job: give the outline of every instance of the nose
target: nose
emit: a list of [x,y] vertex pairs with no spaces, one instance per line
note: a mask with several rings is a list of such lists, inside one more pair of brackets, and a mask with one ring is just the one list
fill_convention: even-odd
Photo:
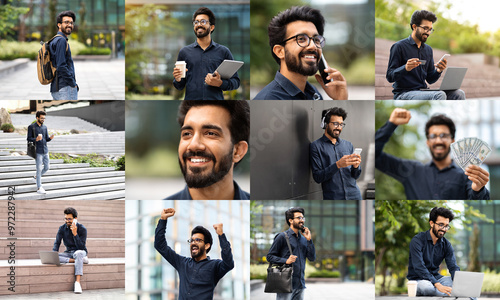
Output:
[[205,149],[205,145],[204,145],[202,137],[200,133],[195,133],[191,139],[190,140],[188,145],[187,150],[193,152],[200,151],[204,151]]

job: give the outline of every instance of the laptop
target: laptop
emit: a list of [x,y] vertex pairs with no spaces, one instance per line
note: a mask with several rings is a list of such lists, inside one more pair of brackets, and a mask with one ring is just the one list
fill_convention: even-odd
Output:
[[456,271],[454,275],[453,285],[452,288],[451,297],[480,297],[481,291],[484,275],[484,273],[476,272]]
[[435,91],[452,90],[456,90],[460,88],[468,68],[460,67],[448,67],[440,86],[438,89],[419,89],[422,91]]
[[59,259],[59,257],[58,252],[48,251],[39,251],[39,254],[42,264],[46,264],[61,265]]

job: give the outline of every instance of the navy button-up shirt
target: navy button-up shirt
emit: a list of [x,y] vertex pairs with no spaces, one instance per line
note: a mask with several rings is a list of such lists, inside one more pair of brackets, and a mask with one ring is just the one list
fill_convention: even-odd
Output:
[[460,270],[457,264],[453,248],[449,241],[444,237],[437,240],[436,244],[434,244],[429,230],[424,232],[421,232],[414,236],[410,243],[410,250],[407,280],[428,280],[433,284],[437,283],[439,279],[443,277],[439,272],[439,267],[444,258],[446,265],[451,274],[453,280],[455,272]]
[[208,73],[213,73],[224,60],[233,60],[233,56],[228,48],[224,46],[211,41],[211,43],[204,51],[196,42],[181,49],[178,55],[177,61],[185,61],[187,70],[186,77],[177,82],[174,78],[173,84],[176,89],[181,90],[186,87],[185,100],[224,100],[222,91],[233,90],[238,89],[240,82],[237,71],[230,79],[222,79],[222,86],[216,87],[205,84],[205,78]]
[[[419,90],[427,87],[426,81],[430,84],[434,83],[440,78],[441,74],[436,69],[434,65],[433,54],[432,48],[424,43],[422,43],[419,49],[410,34],[408,38],[398,41],[391,48],[386,78],[390,83],[394,82],[393,86],[394,100],[403,92]],[[406,62],[412,58],[418,58],[421,60],[426,60],[426,64],[417,67],[408,72],[405,68]]]
[[196,300],[205,299],[213,299],[214,290],[219,280],[227,273],[234,268],[234,262],[229,241],[226,238],[225,234],[218,236],[221,250],[221,254],[222,260],[218,259],[211,259],[208,257],[198,262],[192,258],[179,255],[166,244],[165,233],[167,220],[159,219],[156,229],[154,245],[156,250],[177,270],[180,279],[179,290],[179,300],[190,299]]
[[375,167],[379,170],[401,182],[404,186],[407,199],[418,200],[462,200],[466,199],[477,200],[490,199],[488,189],[484,187],[478,192],[472,189],[472,181],[470,181],[461,168],[457,166],[454,162],[449,166],[440,170],[436,166],[433,161],[426,164],[412,160],[398,158],[383,152],[384,146],[398,126],[388,121],[376,132],[375,139],[376,144],[375,161]]
[[338,138],[336,144],[332,144],[331,140],[325,135],[310,144],[310,163],[314,180],[322,185],[323,195],[323,199],[328,200],[344,199],[347,200],[362,200],[360,190],[356,183],[356,179],[360,178],[361,170],[361,165],[356,168],[349,166],[338,169],[336,162],[341,159],[344,155],[349,155],[353,153],[353,146],[351,142]]
[[313,85],[308,82],[306,84],[305,91],[303,92],[295,85],[278,71],[277,70],[274,80],[265,87],[257,94],[253,100],[324,100],[319,92]]
[[60,226],[57,233],[55,243],[54,241],[53,251],[58,252],[60,247],[61,241],[62,240],[66,248],[65,252],[74,252],[78,250],[84,250],[88,254],[86,246],[87,232],[86,228],[81,224],[77,222],[77,234],[78,235],[74,236],[70,228],[65,224]]
[[[39,154],[48,154],[48,151],[47,142],[51,141],[51,140],[48,134],[47,128],[43,123],[40,127],[37,122],[34,123],[28,126],[27,139],[30,142],[35,142],[36,148],[36,153]],[[38,141],[36,141],[36,136],[37,138],[38,134],[42,134],[42,140]],[[33,127],[35,130],[35,134],[33,137]]]
[[297,235],[291,228],[277,235],[266,257],[269,263],[278,264],[285,264],[289,256],[291,255],[284,234],[288,235],[291,248],[292,248],[293,255],[297,256],[296,260],[293,264],[292,289],[305,289],[305,282],[304,277],[306,258],[314,262],[316,257],[315,248],[312,239],[309,241],[299,233]]
[[[189,192],[187,185],[186,185],[184,189],[179,192],[168,197],[163,200],[192,200],[192,198]],[[242,190],[241,189],[235,181],[233,181],[234,187],[234,199],[232,200],[248,200],[250,199],[250,195],[249,193]]]
[[51,62],[56,69],[57,78],[52,81],[50,92],[57,92],[62,88],[68,86],[73,87],[77,87],[76,81],[74,65],[71,53],[70,47],[68,44],[68,49],[66,52],[66,46],[68,42],[68,38],[60,31],[56,34],[63,36],[61,37],[57,37],[53,40],[50,43]]

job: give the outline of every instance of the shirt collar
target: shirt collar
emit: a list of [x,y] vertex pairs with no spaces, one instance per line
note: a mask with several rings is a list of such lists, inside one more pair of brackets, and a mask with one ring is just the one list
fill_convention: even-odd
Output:
[[[408,42],[416,47],[417,47],[417,45],[415,41],[412,37],[410,33],[410,36],[408,38]],[[421,44],[420,50],[421,49],[423,49],[426,45],[423,41]]]
[[[211,39],[209,46],[203,51],[206,51],[212,47],[212,46],[215,47],[216,43],[212,40]],[[198,44],[197,40],[196,40],[193,45],[194,48],[199,47],[201,50],[201,46]]]
[[68,38],[63,32],[59,31],[58,30],[57,35],[61,35],[63,37],[67,40],[68,40]]
[[[327,143],[332,144],[331,140],[327,137],[326,136],[324,133],[323,136],[321,138],[322,141]],[[339,137],[338,136],[336,144],[340,144],[342,141],[343,140]]]
[[[234,191],[234,195],[233,200],[243,200],[247,198],[244,193],[235,181],[233,179]],[[187,184],[182,192],[181,197],[182,198],[186,200],[192,200],[192,198],[189,192],[189,191]]]
[[[458,166],[454,161],[453,159],[452,162],[449,166],[448,166],[440,170],[438,168],[438,171],[443,171],[453,168],[458,168]],[[432,160],[426,165],[431,166],[437,169],[437,167],[434,161]]]
[[[431,241],[431,243],[433,242],[432,239],[432,235],[431,237],[430,231],[433,229],[430,229],[426,231],[426,239]],[[445,238],[444,237],[442,238],[438,238],[436,243],[438,243],[443,242],[441,241]]]
[[278,71],[277,71],[274,79],[283,89],[285,91],[291,96],[295,97],[299,94],[303,94],[307,99],[307,94],[313,95],[317,92],[312,85],[308,82],[306,82],[305,91],[303,92],[294,84],[287,78]]

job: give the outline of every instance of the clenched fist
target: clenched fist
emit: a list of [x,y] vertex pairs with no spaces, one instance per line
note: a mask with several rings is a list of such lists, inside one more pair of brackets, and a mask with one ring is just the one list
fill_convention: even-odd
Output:
[[161,214],[161,218],[162,220],[166,220],[170,217],[174,216],[175,214],[175,209],[171,208],[166,208],[168,209],[163,209],[162,213]]
[[214,224],[213,226],[216,231],[216,232],[219,236],[223,234],[223,224],[221,223],[217,224]]

